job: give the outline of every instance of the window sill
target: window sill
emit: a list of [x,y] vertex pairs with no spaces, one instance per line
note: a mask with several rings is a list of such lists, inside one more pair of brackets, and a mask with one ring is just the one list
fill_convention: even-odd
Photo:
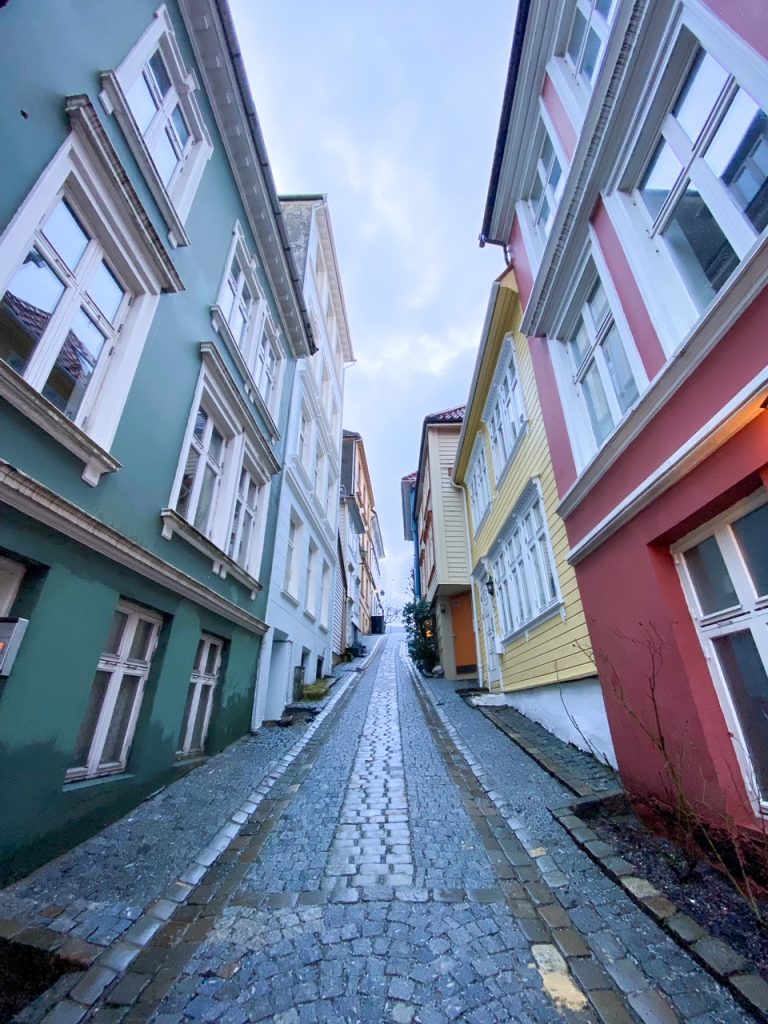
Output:
[[66,779],[62,791],[65,793],[72,793],[99,785],[111,782],[127,781],[135,779],[134,774],[123,769],[105,773],[89,777],[84,777],[78,776],[71,779]]
[[295,607],[299,607],[300,603],[297,597],[287,590],[283,589],[281,592],[282,597]]
[[328,625],[324,623],[319,623],[319,628],[323,633],[327,635],[329,632],[329,625]]
[[501,638],[501,642],[502,648],[505,648],[515,641],[524,636],[527,641],[529,638],[529,634],[540,625],[559,614],[565,619],[565,609],[563,601],[559,600],[544,609],[534,617],[512,632],[507,634]]
[[211,309],[211,320],[214,330],[218,333],[235,364],[243,380],[249,400],[255,404],[266,425],[271,438],[275,440],[279,438],[279,432],[272,413],[262,398],[256,382],[246,362],[219,305],[213,305]]
[[303,612],[305,618],[309,620],[310,622],[315,623],[317,622],[317,617],[310,611],[305,609]]
[[[152,195],[156,202],[169,229],[169,239],[174,247],[189,245],[189,238],[172,198],[158,173],[153,160],[131,112],[124,93],[114,72],[108,71],[101,74],[102,91],[99,96],[107,114],[114,114],[129,146],[143,174]],[[181,171],[182,175],[189,170],[189,163],[194,157],[191,152]]]
[[122,468],[122,464],[95,442],[80,428],[71,421],[3,361],[0,359],[0,396],[43,430],[85,464],[82,479],[91,486],[96,486],[102,474],[115,472]]
[[163,522],[162,533],[163,539],[170,540],[176,533],[191,546],[211,557],[213,572],[223,580],[229,575],[250,590],[250,596],[253,601],[262,587],[258,580],[247,572],[222,550],[182,517],[174,510],[167,508],[160,513]]

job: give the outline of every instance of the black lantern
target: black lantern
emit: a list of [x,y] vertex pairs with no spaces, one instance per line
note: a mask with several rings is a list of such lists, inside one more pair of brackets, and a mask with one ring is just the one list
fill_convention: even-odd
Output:
[[494,583],[493,578],[489,575],[485,581],[485,586],[488,593],[490,597],[494,597],[495,593],[495,587]]

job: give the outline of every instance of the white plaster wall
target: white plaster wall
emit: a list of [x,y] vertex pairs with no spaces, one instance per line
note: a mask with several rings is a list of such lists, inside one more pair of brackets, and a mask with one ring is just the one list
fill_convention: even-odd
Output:
[[511,706],[542,726],[562,740],[589,752],[617,768],[617,762],[611,737],[601,689],[598,680],[594,678],[565,684],[554,684],[511,693],[484,695],[472,699],[475,704]]

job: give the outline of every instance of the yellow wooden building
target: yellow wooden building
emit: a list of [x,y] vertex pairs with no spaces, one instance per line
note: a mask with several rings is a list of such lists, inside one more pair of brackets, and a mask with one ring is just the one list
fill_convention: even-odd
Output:
[[481,682],[499,702],[509,703],[562,738],[613,759],[609,730],[574,572],[567,560],[569,547],[564,525],[557,513],[558,497],[528,340],[519,330],[523,314],[513,270],[506,271],[493,285],[456,454],[454,482],[463,487],[466,496],[473,603]]

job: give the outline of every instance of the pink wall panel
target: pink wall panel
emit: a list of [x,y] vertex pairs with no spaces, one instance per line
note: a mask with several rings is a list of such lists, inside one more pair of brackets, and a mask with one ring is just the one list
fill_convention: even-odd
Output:
[[547,341],[541,337],[532,337],[528,339],[545,429],[549,445],[558,492],[562,496],[576,479],[576,470],[571,447]]
[[[768,59],[768,4],[763,0],[705,0],[706,4],[714,14],[723,20],[737,33],[741,36],[758,52],[764,57]],[[738,69],[732,69],[737,73]]]
[[525,310],[532,290],[533,278],[530,260],[524,244],[518,218],[515,217],[508,245],[511,263],[514,269],[519,291],[522,308]]
[[592,218],[592,223],[619,297],[639,354],[649,379],[653,379],[665,363],[665,354],[651,322],[648,312],[611,220],[601,200],[598,200]]
[[561,144],[570,162],[572,160],[578,138],[575,128],[568,116],[565,108],[550,77],[546,74],[542,94],[542,99],[546,110],[554,126]]

